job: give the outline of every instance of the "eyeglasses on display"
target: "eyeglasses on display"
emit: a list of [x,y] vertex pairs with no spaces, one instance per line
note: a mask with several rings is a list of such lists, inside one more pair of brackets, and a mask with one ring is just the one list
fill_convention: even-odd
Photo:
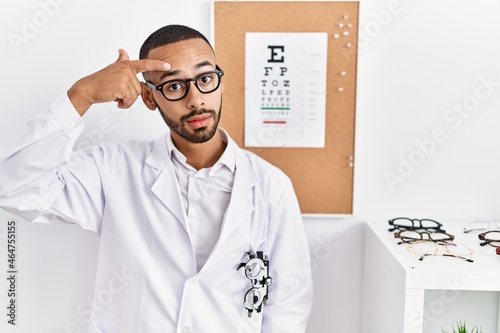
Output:
[[423,219],[415,219],[404,217],[400,217],[389,220],[388,222],[391,227],[387,231],[404,230],[428,230],[435,231],[437,230],[445,232],[441,229],[442,225],[441,223],[434,220],[425,218]]
[[208,94],[217,90],[220,86],[221,78],[225,73],[216,65],[216,71],[209,71],[202,73],[195,77],[187,79],[175,79],[164,82],[156,86],[148,81],[146,81],[146,85],[151,88],[160,91],[167,101],[177,101],[183,99],[188,94],[190,87],[190,82],[192,81],[197,89],[203,94]]
[[489,245],[496,247],[500,247],[500,230],[493,230],[485,232],[484,232],[478,235],[479,240],[483,241],[479,244],[482,246]]
[[475,221],[477,222],[473,222],[467,223],[464,227],[463,232],[466,233],[479,232],[483,232],[491,230],[500,230],[500,221]]
[[408,230],[399,231],[394,233],[394,237],[402,240],[398,244],[408,243],[412,243],[418,241],[425,240],[433,242],[437,242],[442,243],[450,242],[454,240],[455,236],[444,232],[445,231],[426,231]]
[[[424,257],[429,256],[439,256],[452,257],[470,262],[475,262],[471,259],[474,251],[466,245],[461,243],[452,242],[442,243],[438,243],[426,240],[420,240],[409,244],[407,248],[408,251],[418,256],[420,261],[423,261]],[[444,248],[444,252],[439,250],[443,250]]]

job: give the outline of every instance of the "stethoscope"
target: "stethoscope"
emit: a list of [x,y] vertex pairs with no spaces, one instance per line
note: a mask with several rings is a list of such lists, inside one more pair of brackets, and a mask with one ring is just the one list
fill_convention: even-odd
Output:
[[247,252],[249,259],[246,263],[240,263],[237,268],[237,270],[243,267],[245,268],[245,276],[252,282],[252,286],[245,294],[243,303],[248,312],[248,317],[250,318],[254,310],[258,313],[262,312],[262,307],[266,302],[268,298],[268,288],[272,283],[273,279],[269,275],[269,263],[268,256],[264,255],[262,251],[257,251],[257,255],[252,251]]

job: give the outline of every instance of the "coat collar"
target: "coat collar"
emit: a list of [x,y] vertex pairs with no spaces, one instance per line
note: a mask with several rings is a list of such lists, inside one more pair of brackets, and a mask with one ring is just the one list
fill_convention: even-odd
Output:
[[[228,144],[227,148],[233,151],[235,167],[234,166],[235,177],[230,202],[225,215],[219,242],[224,241],[241,223],[250,223],[250,218],[251,214],[254,209],[253,196],[253,188],[261,179],[254,170],[249,159],[247,154],[241,150],[225,131]],[[171,160],[171,155],[167,145],[167,139],[170,134],[169,130],[166,135],[159,138],[153,141],[152,149],[145,161],[145,164],[159,171],[159,175],[151,188],[152,191],[158,198],[172,213],[183,226],[188,230],[187,223],[187,218],[183,207],[177,180],[175,174]]]

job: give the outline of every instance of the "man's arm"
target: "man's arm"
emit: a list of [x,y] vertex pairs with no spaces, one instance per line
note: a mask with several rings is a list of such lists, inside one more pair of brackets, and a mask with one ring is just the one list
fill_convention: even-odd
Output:
[[102,208],[102,198],[101,187],[103,166],[111,160],[106,151],[98,147],[90,148],[72,154],[75,142],[83,130],[84,124],[81,117],[92,104],[113,101],[117,101],[119,107],[129,107],[139,95],[141,85],[136,76],[140,71],[163,70],[171,66],[161,61],[143,60],[129,61],[125,51],[121,50],[118,61],[97,72],[82,79],[73,85],[66,95],[61,97],[37,117],[27,122],[25,130],[11,146],[0,150],[0,207],[31,221],[47,222],[57,220],[86,224],[81,226],[97,232],[98,228],[95,221],[99,221]]

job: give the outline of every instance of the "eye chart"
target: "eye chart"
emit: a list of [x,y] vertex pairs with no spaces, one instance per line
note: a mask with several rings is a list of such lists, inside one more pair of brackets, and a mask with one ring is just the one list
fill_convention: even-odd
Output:
[[327,51],[328,43],[328,33],[256,33],[250,32],[245,34],[245,147],[283,147],[306,148],[323,148],[325,144]]

